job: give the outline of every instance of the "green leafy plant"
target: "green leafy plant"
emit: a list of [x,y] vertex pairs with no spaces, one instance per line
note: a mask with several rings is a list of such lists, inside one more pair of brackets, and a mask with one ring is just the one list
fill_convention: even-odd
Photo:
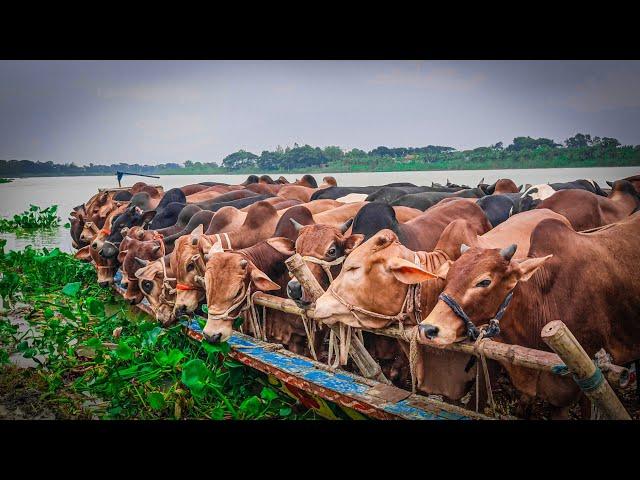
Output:
[[0,240],[0,270],[3,274],[0,284],[0,293],[10,308],[19,301],[31,305],[30,313],[24,317],[28,328],[20,333],[14,324],[5,317],[0,317],[0,370],[14,351],[36,362],[38,373],[46,381],[47,391],[43,395],[67,409],[70,415],[92,415],[107,419],[167,419],[200,418],[215,419],[314,418],[314,414],[281,392],[271,388],[263,374],[248,368],[228,356],[229,344],[212,345],[193,341],[183,334],[180,324],[164,330],[145,315],[133,311],[120,297],[97,285],[94,268],[56,249],[50,251],[27,248],[22,251],[4,251],[5,242]]
[[0,232],[12,232],[21,230],[32,231],[30,230],[57,228],[60,224],[60,217],[57,216],[57,205],[53,205],[44,209],[35,205],[31,205],[29,209],[20,214],[15,214],[12,219],[0,218]]

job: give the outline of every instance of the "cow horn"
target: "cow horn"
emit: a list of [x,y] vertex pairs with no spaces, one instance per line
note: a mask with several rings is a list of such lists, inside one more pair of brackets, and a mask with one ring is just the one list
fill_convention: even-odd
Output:
[[138,258],[140,257],[134,257],[135,260],[144,267],[145,265],[146,267],[149,263],[149,261],[144,259]]
[[522,183],[519,187],[518,185],[518,192],[522,191],[523,186]]
[[161,246],[159,245],[155,245],[157,246],[152,247],[152,253],[154,253],[154,254],[160,250]]
[[339,229],[343,235],[346,231],[347,231],[353,222],[353,218],[350,218],[341,225]]
[[243,259],[240,262],[240,267],[245,269],[248,264],[247,260]]
[[513,244],[500,250],[500,254],[505,260],[510,261],[511,259],[515,253],[517,248],[517,244]]
[[484,183],[484,176],[480,181],[478,185],[480,185]]
[[468,250],[471,248],[467,245],[463,243],[462,243],[460,247],[460,253],[463,254]]
[[304,226],[295,220],[296,219],[291,218],[290,220],[297,232],[299,232],[303,227]]
[[609,186],[613,188],[614,185],[613,182],[606,180],[606,182]]

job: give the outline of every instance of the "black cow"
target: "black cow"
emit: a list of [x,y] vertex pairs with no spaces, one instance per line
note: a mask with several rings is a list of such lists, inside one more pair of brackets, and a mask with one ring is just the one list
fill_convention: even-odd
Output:
[[[170,235],[179,231],[183,230],[188,224],[191,218],[198,212],[202,210],[201,208],[194,204],[188,204],[182,208],[178,215],[176,222],[170,226],[164,228],[158,229],[154,228],[157,232],[163,235]],[[156,222],[155,216],[151,223],[155,226]]]
[[132,197],[132,194],[128,191],[119,191],[114,195],[113,200],[116,201],[121,201],[125,202],[126,201],[130,201]]
[[406,206],[419,209],[424,211],[429,208],[435,205],[439,202],[447,198],[457,197],[466,198],[480,198],[486,195],[480,188],[474,188],[472,189],[465,189],[454,193],[442,192],[423,192],[404,195],[389,204],[393,206]]
[[103,257],[109,259],[117,256],[120,244],[123,238],[122,229],[126,227],[130,228],[134,226],[143,226],[150,222],[156,214],[156,210],[143,211],[138,207],[131,205],[113,221],[110,234],[106,238],[102,248],[99,253]]
[[441,192],[454,193],[464,189],[460,188],[452,188],[440,186],[433,186],[429,187],[425,186],[409,187],[394,187],[385,186],[370,194],[365,200],[369,202],[373,202],[390,203],[405,195],[409,194],[425,192]]
[[161,209],[156,209],[156,214],[149,224],[149,229],[157,230],[169,227],[176,223],[180,214],[186,205],[185,203],[173,202]]
[[521,194],[510,193],[508,194],[488,195],[477,200],[476,204],[482,208],[490,223],[494,227],[507,220],[512,214],[515,203],[519,199]]
[[182,236],[190,233],[194,230],[200,225],[203,225],[203,228],[206,229],[211,221],[212,217],[214,216],[215,212],[210,210],[200,210],[191,216],[186,226],[181,230],[177,232],[167,236],[164,239],[165,244],[173,243],[177,239]]
[[351,193],[371,194],[385,186],[412,187],[416,187],[416,185],[410,183],[402,182],[400,183],[394,183],[386,185],[357,187],[330,187],[316,191],[311,195],[310,199],[311,201],[321,199],[336,199],[347,195]]

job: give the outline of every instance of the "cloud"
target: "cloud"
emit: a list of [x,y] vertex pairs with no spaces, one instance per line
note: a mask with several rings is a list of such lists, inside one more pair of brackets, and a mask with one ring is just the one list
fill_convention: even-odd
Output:
[[178,102],[191,102],[201,99],[201,94],[197,89],[182,87],[160,86],[133,86],[131,87],[121,87],[117,88],[103,87],[98,87],[96,93],[99,98],[112,99],[122,99],[149,102],[165,102],[169,101]]
[[371,83],[381,85],[408,86],[447,91],[468,91],[486,80],[486,76],[481,73],[477,73],[470,75],[464,75],[454,68],[448,67],[434,67],[429,69],[425,72],[422,71],[422,62],[419,62],[413,71],[397,68],[389,72],[382,73],[375,76]]
[[566,104],[572,108],[580,112],[596,112],[626,108],[640,107],[640,73],[624,72],[613,72],[601,77],[591,77],[576,87],[576,92],[567,98]]

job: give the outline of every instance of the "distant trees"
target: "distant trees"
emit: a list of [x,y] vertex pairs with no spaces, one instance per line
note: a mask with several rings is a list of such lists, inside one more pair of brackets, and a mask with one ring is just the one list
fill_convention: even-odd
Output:
[[258,158],[258,156],[250,152],[244,150],[240,150],[225,157],[222,161],[222,166],[229,169],[234,170],[242,168],[252,167],[256,165],[256,161]]
[[265,150],[259,155],[241,149],[223,158],[221,166],[214,162],[205,162],[186,160],[183,165],[175,162],[157,165],[145,165],[120,163],[108,165],[89,164],[85,166],[79,166],[72,163],[35,162],[28,160],[0,160],[0,176],[112,175],[118,170],[134,173],[153,174],[174,174],[179,173],[200,174],[248,171],[290,171],[296,169],[327,169],[331,171],[418,170],[425,169],[425,165],[434,165],[438,168],[473,168],[478,165],[484,168],[498,168],[579,165],[591,166],[600,165],[640,165],[640,146],[622,146],[616,138],[600,137],[578,133],[563,141],[565,148],[548,138],[516,137],[506,149],[502,142],[469,150],[459,151],[451,147],[432,145],[421,147],[395,147],[379,146],[368,152],[357,148],[346,151],[337,146],[313,147],[307,144],[301,146],[296,143],[291,147],[278,146],[274,151]]
[[528,136],[526,137],[518,137],[514,138],[512,144],[507,147],[507,150],[510,151],[533,150],[540,147],[545,147],[552,148],[561,147],[562,145],[555,143],[553,140],[545,138],[538,138],[536,139]]

